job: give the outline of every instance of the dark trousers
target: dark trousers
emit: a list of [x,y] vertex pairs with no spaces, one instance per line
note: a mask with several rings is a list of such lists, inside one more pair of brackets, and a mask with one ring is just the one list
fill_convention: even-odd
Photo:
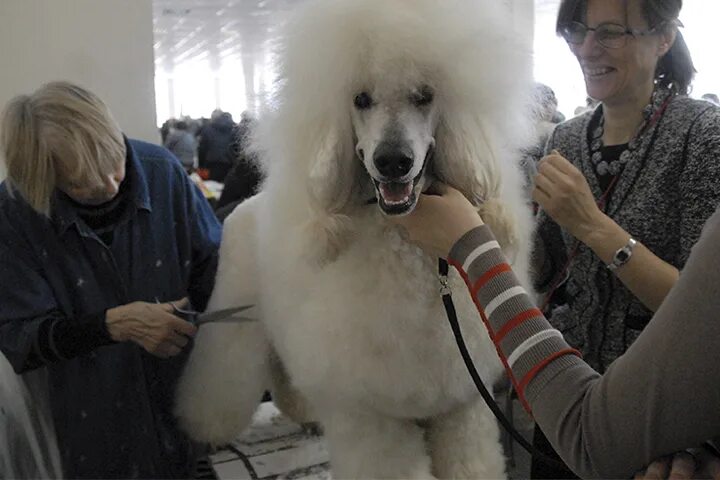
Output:
[[[542,460],[532,456],[530,479],[580,479],[566,466],[563,468],[559,466],[545,464]],[[557,454],[543,433],[537,425],[534,430],[533,441],[533,446],[540,451],[551,458],[555,459],[564,466],[564,463]]]

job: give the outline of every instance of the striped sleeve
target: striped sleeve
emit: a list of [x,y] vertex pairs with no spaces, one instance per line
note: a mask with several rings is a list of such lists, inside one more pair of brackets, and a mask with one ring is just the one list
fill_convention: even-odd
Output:
[[483,225],[472,230],[464,235],[451,250],[448,260],[460,273],[467,284],[476,305],[523,405],[530,412],[528,400],[532,400],[547,382],[560,371],[574,364],[580,354],[566,343],[560,332],[549,324],[519,281],[507,261],[489,227]]

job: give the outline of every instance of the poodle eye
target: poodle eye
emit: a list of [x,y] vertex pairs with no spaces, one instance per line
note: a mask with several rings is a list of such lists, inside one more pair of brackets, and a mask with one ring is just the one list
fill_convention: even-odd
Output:
[[367,92],[363,92],[359,94],[354,98],[354,103],[355,107],[361,110],[369,109],[372,105],[372,98]]
[[434,99],[434,94],[432,90],[429,86],[424,86],[417,92],[411,95],[411,100],[414,105],[418,107],[425,106],[431,104]]

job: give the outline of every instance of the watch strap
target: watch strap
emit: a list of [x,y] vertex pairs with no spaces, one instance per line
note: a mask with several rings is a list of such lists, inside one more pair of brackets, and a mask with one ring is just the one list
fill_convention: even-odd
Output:
[[633,253],[633,251],[638,242],[632,237],[628,240],[627,244],[616,251],[610,264],[607,265],[607,268],[611,271],[615,271],[620,267],[626,264],[630,259]]

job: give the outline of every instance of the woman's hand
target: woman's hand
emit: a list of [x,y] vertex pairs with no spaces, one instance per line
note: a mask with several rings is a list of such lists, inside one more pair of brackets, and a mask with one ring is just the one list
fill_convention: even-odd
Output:
[[429,254],[439,257],[445,258],[458,240],[468,231],[484,224],[476,209],[459,191],[447,185],[440,183],[435,183],[428,192],[420,195],[417,206],[411,213],[405,216],[388,217],[394,222],[404,227],[408,234],[410,240]]
[[635,474],[634,480],[678,480],[705,479],[720,480],[720,459],[716,455],[705,448],[691,449],[660,458],[652,463],[645,469]]
[[539,161],[538,174],[535,178],[535,186],[532,197],[554,221],[583,243],[588,244],[590,236],[600,228],[605,223],[607,218],[598,206],[595,199],[583,174],[556,150]]
[[179,354],[188,342],[188,337],[193,337],[197,331],[197,327],[173,314],[174,309],[172,303],[181,308],[188,303],[186,298],[170,303],[151,303],[139,301],[109,309],[106,313],[106,322],[109,333],[112,339],[119,342],[128,341],[133,341],[150,353],[161,358],[167,358]]

